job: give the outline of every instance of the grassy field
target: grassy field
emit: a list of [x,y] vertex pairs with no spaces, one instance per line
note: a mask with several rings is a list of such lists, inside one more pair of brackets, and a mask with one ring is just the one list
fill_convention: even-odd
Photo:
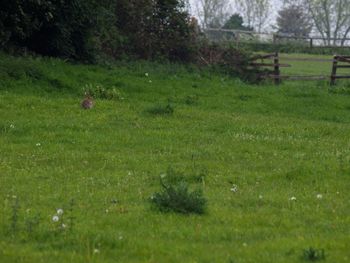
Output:
[[[333,63],[334,62],[325,60],[332,60],[334,56],[326,55],[320,55],[298,54],[281,54],[281,63],[291,64],[291,67],[287,68],[282,68],[282,73],[293,75],[314,75],[321,76],[319,75],[329,76],[331,75]],[[336,71],[340,75],[349,75],[349,69],[343,69],[341,68]],[[283,58],[292,59],[310,59],[311,61],[292,61],[286,60]],[[322,60],[318,62],[317,59]]]
[[[311,247],[318,253],[323,249],[326,257],[323,262],[340,263],[350,262],[350,89],[348,83],[342,83],[330,90],[326,82],[288,82],[278,87],[268,84],[256,86],[220,75],[179,66],[142,63],[96,66],[72,65],[56,59],[23,59],[0,55],[0,262],[233,262],[237,263],[306,262],[313,259]],[[202,215],[187,215],[160,212],[150,204],[150,197],[161,189],[159,177],[171,167],[187,176],[191,189],[202,188],[208,203],[206,213]],[[113,99],[96,99],[95,108],[86,111],[80,108],[84,87],[98,90],[97,86],[108,91],[114,88]],[[169,104],[174,109],[174,114],[156,115],[154,109],[162,109]],[[201,181],[191,180],[197,173],[202,173]],[[64,209],[56,223],[57,209]]]

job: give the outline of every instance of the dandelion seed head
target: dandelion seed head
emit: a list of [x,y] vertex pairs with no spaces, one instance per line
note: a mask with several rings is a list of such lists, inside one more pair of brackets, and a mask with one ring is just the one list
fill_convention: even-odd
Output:
[[64,213],[63,209],[59,208],[61,209],[57,209],[57,213],[56,211],[57,215],[62,215]]
[[237,192],[238,190],[238,186],[234,184],[233,184],[231,189],[229,190],[232,192]]
[[294,196],[293,196],[288,199],[291,201],[296,201],[298,199]]
[[52,221],[54,222],[58,222],[59,220],[59,216],[56,215],[52,217]]

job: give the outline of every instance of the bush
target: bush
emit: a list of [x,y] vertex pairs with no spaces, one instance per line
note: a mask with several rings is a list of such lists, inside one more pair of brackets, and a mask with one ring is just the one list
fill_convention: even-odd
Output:
[[162,212],[169,212],[171,211],[184,214],[188,214],[192,213],[199,214],[203,214],[205,211],[207,202],[203,195],[203,191],[199,189],[192,192],[189,191],[188,186],[185,182],[181,182],[167,185],[161,180],[161,184],[163,188],[161,192],[154,194],[151,198],[152,203]]
[[192,55],[194,42],[193,41],[195,27],[190,19],[189,15],[185,10],[185,0],[155,0],[122,0],[117,2],[117,27],[127,39],[123,48],[128,54],[133,54],[142,59],[157,59],[162,58],[179,61],[189,61]]
[[197,64],[204,66],[209,66],[223,73],[234,77],[238,77],[242,80],[255,83],[261,81],[260,75],[265,74],[270,71],[259,67],[252,67],[250,64],[254,55],[249,51],[235,47],[231,45],[225,45],[202,43],[197,60]]

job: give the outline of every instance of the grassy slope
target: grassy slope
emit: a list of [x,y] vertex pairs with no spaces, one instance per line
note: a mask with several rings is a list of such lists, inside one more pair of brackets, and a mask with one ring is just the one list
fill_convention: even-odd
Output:
[[[285,84],[278,88],[271,86],[251,86],[217,75],[188,71],[180,67],[143,64],[127,65],[106,69],[94,66],[70,65],[58,60],[42,60],[16,59],[1,55],[0,63],[0,262],[255,262],[300,262],[301,251],[311,246],[325,249],[328,262],[348,262],[350,258],[350,205],[349,198],[350,180],[350,101],[345,88],[338,94],[328,92],[328,88],[324,83],[300,82]],[[202,187],[209,202],[207,215],[202,216],[187,216],[160,213],[151,208],[148,199],[159,187],[159,174],[165,171],[170,164],[190,174],[193,169],[208,169],[208,174]],[[92,111],[80,110],[81,90],[85,84],[102,85],[107,88],[116,86],[126,99],[113,101],[99,100]],[[51,219],[57,208],[64,208],[67,217],[75,216],[73,231],[58,231]],[[175,115],[166,117],[152,116],[144,110],[159,103],[165,103],[169,98],[175,106]],[[19,199],[17,230],[12,229],[14,195]],[[40,226],[33,226],[33,232],[28,230],[28,222],[40,212]],[[185,101],[188,95],[198,95],[198,104],[188,106]],[[231,182],[238,185],[238,193],[230,192]],[[72,213],[68,211],[72,198],[75,202]],[[324,199],[317,199],[316,194],[322,194]],[[293,202],[288,199],[293,196],[298,199]]]

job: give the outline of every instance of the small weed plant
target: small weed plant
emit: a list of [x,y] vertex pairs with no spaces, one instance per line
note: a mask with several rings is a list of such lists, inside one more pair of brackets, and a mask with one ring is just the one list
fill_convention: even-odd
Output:
[[155,193],[151,198],[152,203],[162,212],[173,212],[185,214],[192,214],[190,213],[199,214],[204,214],[206,209],[207,200],[205,198],[201,189],[197,189],[193,191],[190,191],[187,183],[183,181],[177,182],[173,182],[177,180],[172,179],[173,183],[167,183],[161,178],[162,191]]
[[147,110],[147,112],[153,115],[173,115],[174,111],[174,107],[169,103],[165,104],[167,105],[159,105],[159,104],[152,107]]
[[93,97],[98,99],[113,100],[120,100],[124,99],[121,93],[118,89],[114,87],[107,89],[100,85],[96,85],[88,84],[84,86],[84,93],[89,95]]
[[303,252],[303,256],[304,260],[309,261],[313,261],[311,262],[325,260],[325,253],[324,249],[316,249],[311,247],[309,248],[304,250]]
[[199,100],[199,97],[196,95],[188,95],[187,97],[186,95],[184,102],[185,100],[185,104],[190,105],[197,105]]

